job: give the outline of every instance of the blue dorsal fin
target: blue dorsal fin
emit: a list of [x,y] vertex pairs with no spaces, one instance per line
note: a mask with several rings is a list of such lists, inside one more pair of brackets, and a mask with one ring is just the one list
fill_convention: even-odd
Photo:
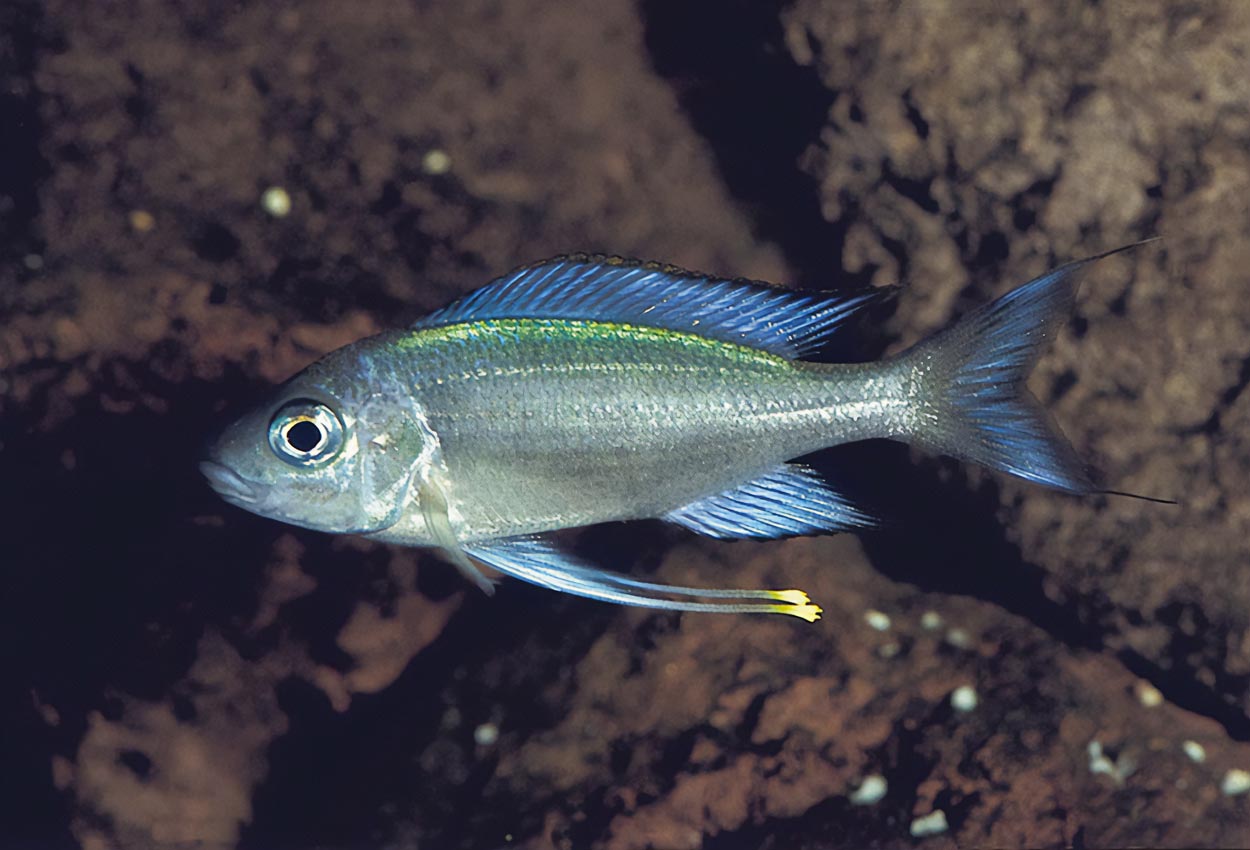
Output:
[[689,272],[672,266],[598,255],[569,255],[530,265],[499,278],[476,291],[418,321],[413,328],[428,328],[485,319],[514,318],[541,318],[613,322],[676,330],[763,349],[792,359],[812,353],[855,311],[892,293],[893,288],[879,287],[847,295],[809,294],[749,281],[727,280]]
[[723,539],[769,539],[878,526],[878,520],[831,489],[818,473],[802,464],[782,464],[769,472],[734,489],[705,498],[667,513],[662,518],[705,535]]

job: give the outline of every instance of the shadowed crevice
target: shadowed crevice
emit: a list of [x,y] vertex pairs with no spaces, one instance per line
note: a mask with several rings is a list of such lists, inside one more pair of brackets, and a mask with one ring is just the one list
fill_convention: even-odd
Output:
[[39,186],[49,173],[49,166],[39,150],[44,128],[39,114],[40,98],[35,83],[36,60],[39,51],[48,44],[43,15],[43,4],[33,0],[11,0],[0,5],[0,154],[0,262],[18,262],[25,255],[40,252],[41,246],[36,221],[39,210]]
[[[38,661],[52,639],[46,623],[34,623],[30,632],[21,629],[39,608],[27,593],[32,580],[13,559],[0,553],[0,662],[6,671],[0,694],[0,844],[10,847],[36,841],[41,848],[75,847],[70,834],[65,801],[53,786],[48,748],[56,733],[50,730],[36,703],[46,696],[29,688],[28,667],[42,668],[43,681],[57,672]],[[39,187],[50,171],[39,149],[44,127],[40,118],[40,94],[34,83],[39,51],[48,45],[43,4],[34,0],[10,0],[0,5],[0,263],[13,267],[18,280],[35,269],[23,266],[23,257],[43,253],[37,220],[39,209]],[[6,541],[21,533],[22,508],[31,509],[31,492],[13,483],[7,474],[20,459],[14,457],[12,436],[24,434],[25,425],[7,412],[0,424],[0,472],[4,495]],[[57,515],[55,534],[64,536],[67,516]]]
[[731,194],[743,208],[757,235],[780,246],[798,277],[794,283],[826,289],[867,286],[867,276],[846,274],[841,259],[849,216],[831,224],[823,218],[818,183],[800,168],[799,158],[820,133],[836,95],[824,86],[815,70],[794,64],[786,47],[779,14],[789,3],[762,0],[640,0],[647,49],[656,70],[673,88],[694,129],[708,141]]
[[[63,422],[50,424],[32,412],[64,408],[60,393],[66,374],[42,385],[27,404],[0,417],[0,500],[6,508],[5,534],[0,539],[0,653],[7,685],[0,693],[5,732],[0,738],[0,846],[21,846],[23,836],[35,837],[39,847],[71,846],[69,799],[53,788],[51,754],[73,759],[93,711],[115,720],[121,691],[143,699],[160,700],[193,662],[202,630],[210,624],[227,635],[239,633],[231,614],[247,608],[275,530],[236,515],[242,527],[229,536],[199,518],[221,507],[194,469],[204,423],[211,420],[211,399],[244,386],[238,373],[210,386],[195,380],[170,381],[146,364],[104,361],[93,389]],[[180,388],[186,401],[165,413],[145,407],[134,386],[170,399]],[[79,363],[55,366],[66,372],[84,367]],[[50,706],[56,720],[39,712],[39,706]]]

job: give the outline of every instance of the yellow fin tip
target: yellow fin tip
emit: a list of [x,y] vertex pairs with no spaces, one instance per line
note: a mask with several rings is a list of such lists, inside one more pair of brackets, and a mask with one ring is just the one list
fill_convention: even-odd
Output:
[[778,613],[783,613],[803,619],[809,622],[814,622],[820,619],[822,614],[822,608],[815,604],[806,604],[802,605],[796,605],[789,608],[782,608],[778,609]]
[[810,598],[804,591],[797,589],[788,589],[777,591],[769,591],[771,598],[797,606],[802,606],[810,603]]

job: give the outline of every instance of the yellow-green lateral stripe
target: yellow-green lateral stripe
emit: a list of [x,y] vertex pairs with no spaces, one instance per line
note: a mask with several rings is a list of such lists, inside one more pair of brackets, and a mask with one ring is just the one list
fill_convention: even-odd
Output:
[[750,346],[713,339],[699,335],[697,330],[685,331],[628,324],[581,320],[519,318],[515,319],[491,319],[418,330],[400,337],[395,343],[403,351],[417,350],[443,342],[497,341],[501,338],[511,337],[522,343],[561,340],[577,343],[654,343],[727,355],[746,363],[765,365],[778,365],[790,362],[783,357]]

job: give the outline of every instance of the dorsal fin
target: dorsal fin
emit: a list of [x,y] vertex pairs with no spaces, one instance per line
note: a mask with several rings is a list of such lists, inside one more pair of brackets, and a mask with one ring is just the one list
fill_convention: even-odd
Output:
[[427,328],[485,319],[534,318],[605,321],[677,330],[762,349],[791,359],[812,353],[855,311],[892,293],[892,288],[874,288],[843,296],[824,293],[802,293],[751,281],[727,280],[689,272],[673,266],[598,255],[567,255],[520,268],[416,322],[414,328]]

